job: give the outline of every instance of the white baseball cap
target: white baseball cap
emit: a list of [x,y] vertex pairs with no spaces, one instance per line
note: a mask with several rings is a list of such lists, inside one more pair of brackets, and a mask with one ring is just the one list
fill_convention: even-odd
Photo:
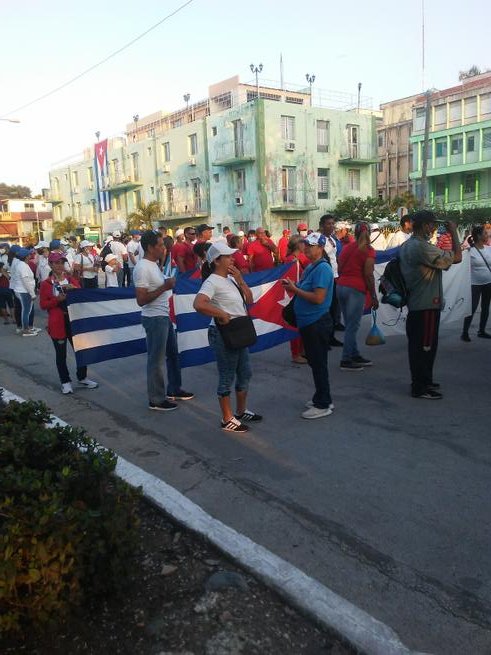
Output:
[[238,231],[237,235],[240,237],[244,237],[245,235],[244,231],[240,230],[241,231]]
[[42,240],[33,247],[37,250],[38,249],[49,248],[49,243],[45,241]]
[[79,245],[79,246],[82,250],[83,248],[88,247],[93,245],[91,241],[87,240],[83,240]]
[[116,260],[117,258],[118,257],[114,254],[110,253],[104,257],[104,260],[108,263],[113,260]]
[[223,241],[217,241],[212,244],[208,250],[206,255],[208,263],[211,263],[220,256],[225,255],[231,255],[235,253],[238,249],[231,248]]
[[113,231],[112,235],[114,238],[118,238],[121,237],[121,231],[117,230],[115,231]]
[[180,228],[179,228],[175,231],[175,235],[176,237],[181,236],[184,234],[184,229]]

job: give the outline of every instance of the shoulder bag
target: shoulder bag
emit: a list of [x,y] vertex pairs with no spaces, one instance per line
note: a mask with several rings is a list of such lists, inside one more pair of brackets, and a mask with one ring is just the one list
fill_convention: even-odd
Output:
[[[221,324],[216,321],[216,325],[227,349],[237,350],[251,346],[255,344],[257,340],[257,335],[252,318],[248,314],[246,315],[231,319],[227,324]],[[247,312],[247,307],[244,296],[239,286],[232,280],[240,294]]]
[[491,274],[491,267],[490,267],[488,262],[482,253],[478,248],[474,246],[477,251],[480,255],[487,267]]
[[[283,320],[289,325],[293,327],[297,327],[296,317],[295,313],[294,304],[296,299],[296,295],[294,294],[289,303],[283,308],[282,313]],[[312,268],[309,273],[305,278],[306,281],[316,266],[326,260],[320,259]]]

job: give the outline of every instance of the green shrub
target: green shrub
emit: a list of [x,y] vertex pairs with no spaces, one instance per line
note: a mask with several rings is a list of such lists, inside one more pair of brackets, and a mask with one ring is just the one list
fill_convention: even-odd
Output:
[[31,402],[0,405],[0,632],[20,629],[29,624],[52,622],[87,597],[117,590],[123,584],[136,541],[138,492],[112,474],[117,460],[113,452],[101,448],[83,430],[70,427],[49,427],[50,413],[44,403]]

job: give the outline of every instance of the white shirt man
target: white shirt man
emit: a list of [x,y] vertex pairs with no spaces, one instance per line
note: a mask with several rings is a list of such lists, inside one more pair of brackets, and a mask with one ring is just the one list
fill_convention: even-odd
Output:
[[130,270],[130,284],[132,284],[133,270],[136,265],[143,254],[140,244],[140,233],[136,230],[132,232],[132,238],[126,246],[127,251],[128,255],[128,266]]
[[111,252],[116,256],[117,260],[120,265],[120,269],[117,273],[118,282],[118,286],[122,286],[123,280],[123,263],[128,260],[128,254],[126,246],[119,240],[121,237],[121,231],[116,231],[112,233],[113,239],[110,244]]

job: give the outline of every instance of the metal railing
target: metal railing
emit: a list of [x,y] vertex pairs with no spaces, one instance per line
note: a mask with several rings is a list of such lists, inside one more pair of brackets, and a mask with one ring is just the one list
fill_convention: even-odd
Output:
[[276,207],[280,206],[291,207],[307,207],[316,205],[316,191],[309,189],[296,187],[298,188],[284,188],[273,191],[271,195],[271,206]]

